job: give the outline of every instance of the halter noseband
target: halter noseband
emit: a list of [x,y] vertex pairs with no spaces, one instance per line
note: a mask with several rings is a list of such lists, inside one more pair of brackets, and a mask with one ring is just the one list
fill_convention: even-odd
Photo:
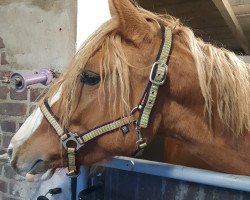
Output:
[[[41,111],[45,117],[51,125],[55,130],[57,134],[60,138],[64,147],[67,152],[68,164],[68,175],[72,178],[78,176],[78,169],[76,159],[76,155],[78,150],[85,145],[86,142],[95,138],[96,137],[113,131],[119,129],[125,134],[129,132],[128,125],[133,124],[135,125],[135,129],[138,137],[136,155],[140,154],[146,145],[146,138],[143,138],[141,132],[141,128],[147,128],[150,116],[150,114],[155,103],[158,91],[160,85],[164,84],[167,75],[168,67],[168,62],[170,57],[172,42],[172,34],[170,29],[166,27],[161,26],[162,38],[160,49],[157,56],[156,61],[152,66],[151,72],[149,77],[149,81],[146,87],[142,97],[138,106],[131,111],[131,115],[106,123],[85,132],[81,134],[73,133],[64,128],[62,128],[60,124],[60,120],[52,111],[50,105],[46,100],[40,107]],[[134,113],[139,110],[139,115],[138,119],[135,118]],[[76,144],[72,147],[70,147],[69,142]]]

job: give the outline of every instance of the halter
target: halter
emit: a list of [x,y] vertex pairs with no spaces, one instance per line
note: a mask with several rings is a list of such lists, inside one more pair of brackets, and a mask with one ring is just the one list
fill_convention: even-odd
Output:
[[[150,114],[155,103],[158,91],[160,85],[163,85],[166,80],[168,69],[168,62],[170,57],[172,42],[172,34],[170,29],[166,27],[161,26],[162,39],[160,49],[157,56],[156,61],[152,66],[151,72],[149,77],[149,81],[146,87],[142,97],[137,107],[136,107],[131,111],[131,115],[111,121],[96,127],[81,134],[73,133],[64,128],[60,124],[60,119],[53,113],[49,104],[47,100],[40,106],[41,111],[45,117],[51,125],[55,130],[57,134],[60,138],[62,142],[63,146],[67,152],[68,164],[68,171],[67,175],[73,178],[78,176],[79,172],[76,159],[77,157],[77,151],[85,145],[88,141],[92,140],[98,136],[114,131],[119,129],[125,134],[129,132],[128,126],[132,124],[135,126],[136,133],[138,138],[137,142],[137,149],[135,153],[137,155],[141,154],[143,150],[147,145],[146,138],[143,138],[141,132],[141,128],[147,128],[150,118]],[[134,114],[138,111],[139,112],[139,116],[137,120]]]

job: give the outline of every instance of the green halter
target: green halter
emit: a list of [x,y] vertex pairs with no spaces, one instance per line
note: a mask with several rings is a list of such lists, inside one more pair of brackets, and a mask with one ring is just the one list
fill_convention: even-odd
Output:
[[[150,84],[152,84],[149,91],[148,92],[148,98],[144,108],[138,121],[138,125],[143,128],[147,128],[150,116],[150,114],[154,105],[157,95],[159,86],[165,83],[168,67],[167,62],[169,58],[169,55],[171,47],[172,35],[171,30],[166,28],[165,33],[165,38],[164,45],[161,52],[159,60],[153,64],[150,75]],[[155,69],[157,70],[155,73]]]
[[[46,100],[40,107],[41,111],[45,117],[55,130],[57,134],[60,138],[64,147],[67,151],[68,165],[68,175],[71,177],[76,177],[78,174],[78,170],[76,158],[77,158],[77,151],[89,141],[93,139],[98,136],[120,129],[125,135],[129,130],[127,125],[133,124],[135,125],[137,136],[138,134],[137,146],[138,144],[137,154],[141,153],[147,144],[146,139],[142,137],[141,128],[147,128],[149,122],[152,109],[155,104],[156,99],[158,91],[160,85],[164,84],[167,74],[168,68],[168,64],[172,41],[172,34],[170,29],[162,26],[161,28],[162,36],[162,40],[160,50],[157,56],[156,61],[153,65],[150,73],[149,80],[141,100],[138,106],[131,111],[131,115],[126,117],[115,120],[94,128],[88,131],[81,134],[71,133],[66,129],[62,128],[60,124],[60,120],[52,111],[50,106]],[[139,110],[139,117],[137,120],[134,116],[134,113]],[[74,142],[74,146],[69,145],[69,141]]]

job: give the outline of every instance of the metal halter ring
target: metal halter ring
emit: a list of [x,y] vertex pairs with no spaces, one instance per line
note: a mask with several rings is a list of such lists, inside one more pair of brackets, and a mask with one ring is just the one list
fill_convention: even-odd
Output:
[[[164,63],[160,63],[160,61],[155,62],[152,66],[152,67],[149,78],[151,80],[149,81],[156,85],[163,85],[165,83],[167,74],[168,66],[168,65]],[[159,82],[154,80],[153,75],[155,68],[159,66],[159,64],[161,68],[162,66],[165,70],[164,76],[162,81]]]
[[76,145],[75,149],[76,149],[77,152],[83,145],[79,143],[77,139],[76,140],[77,134],[75,133],[70,132],[66,134],[69,136],[69,137],[62,141],[62,143],[65,149],[69,148],[68,147],[67,144],[69,141],[73,141]]
[[131,110],[130,114],[131,113],[132,116],[136,111],[140,111],[142,109],[142,105],[139,105],[135,107]]

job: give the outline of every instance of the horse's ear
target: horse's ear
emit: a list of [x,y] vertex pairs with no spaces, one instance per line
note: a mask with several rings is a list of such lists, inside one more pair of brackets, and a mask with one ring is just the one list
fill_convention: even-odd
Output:
[[138,10],[130,1],[131,0],[109,0],[109,4],[110,12],[112,17],[118,17],[120,21],[121,25],[121,30],[123,35],[130,40],[135,43],[139,43],[143,41],[144,40],[149,41],[153,38],[152,29],[149,23],[144,17],[142,17]]

